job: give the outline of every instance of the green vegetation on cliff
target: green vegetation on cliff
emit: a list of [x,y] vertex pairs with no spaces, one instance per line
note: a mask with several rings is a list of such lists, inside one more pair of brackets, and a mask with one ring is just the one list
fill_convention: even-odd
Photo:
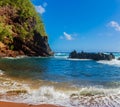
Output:
[[33,5],[30,0],[0,0],[0,57],[15,57],[20,55],[35,56],[49,56],[53,55],[53,53],[49,46],[48,42],[48,38],[44,28],[44,25],[40,16],[36,11],[34,6]]
[[35,32],[39,33],[42,36],[47,36],[45,31],[44,29],[44,25],[41,18],[35,10],[34,6],[33,5],[30,0],[0,0],[0,41],[1,41],[5,44],[12,44],[14,36],[15,37],[19,37],[24,40],[27,39],[29,39],[33,37],[34,33]]

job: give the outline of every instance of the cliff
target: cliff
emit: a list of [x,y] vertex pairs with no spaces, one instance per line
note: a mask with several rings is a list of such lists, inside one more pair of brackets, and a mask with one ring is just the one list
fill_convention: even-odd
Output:
[[14,57],[21,55],[34,56],[49,56],[53,55],[53,53],[50,48],[48,42],[48,37],[45,31],[44,26],[44,25],[40,16],[36,12],[34,7],[30,1],[31,0],[4,0],[0,1],[0,57],[7,57],[11,56]]

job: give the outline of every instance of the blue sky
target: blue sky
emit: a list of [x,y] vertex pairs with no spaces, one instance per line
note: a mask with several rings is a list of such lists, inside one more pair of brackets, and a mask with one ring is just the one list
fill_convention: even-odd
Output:
[[83,50],[86,51],[120,51],[120,0],[32,0],[33,4],[35,5],[36,9],[41,15],[45,24],[46,31],[48,35],[49,39],[49,43],[53,51],[71,51],[75,49],[79,51]]

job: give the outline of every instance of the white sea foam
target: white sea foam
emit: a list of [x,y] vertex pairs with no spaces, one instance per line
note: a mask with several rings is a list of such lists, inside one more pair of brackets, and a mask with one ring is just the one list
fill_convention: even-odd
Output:
[[98,63],[100,63],[110,65],[120,67],[120,60],[114,59],[110,61],[98,61]]
[[68,92],[58,91],[60,90],[55,90],[54,87],[44,87],[46,86],[42,87],[39,90],[35,90],[31,92],[29,92],[29,94],[24,101],[28,103],[35,102],[32,104],[40,104],[42,103],[55,104],[68,107],[96,107],[96,104],[99,107],[107,107],[105,106],[114,107],[112,106],[118,107],[120,104],[120,90],[118,89],[102,89],[93,87],[87,88],[82,88],[77,91],[69,91],[69,89],[68,88]]
[[[13,80],[12,80],[8,78],[2,78],[1,76],[0,88],[0,95],[4,95],[0,97],[0,101],[10,101],[22,103],[35,104],[35,105],[40,104],[52,104],[64,106],[69,107],[120,107],[120,88],[104,88],[99,86],[91,87],[85,87],[85,86],[73,89],[71,88],[63,89],[60,87],[54,88],[56,87],[52,85],[46,86],[40,86],[39,88],[33,89],[33,86],[31,86],[27,84]],[[11,96],[8,95],[10,94]]]
[[[22,103],[35,104],[45,104],[43,103],[50,104],[54,104],[69,107],[114,107],[119,107],[120,105],[120,88],[114,89],[106,89],[94,87],[88,87],[80,88],[77,90],[72,91],[68,89],[67,91],[55,89],[53,86],[42,86],[38,89],[35,89],[33,90],[29,88],[28,93],[23,94],[23,93],[17,97],[10,98],[9,101],[22,102]],[[9,99],[5,99],[3,100],[7,100]]]
[[28,57],[29,56],[21,55],[23,56],[11,57],[4,57],[2,58],[11,59],[19,59]]
[[25,104],[26,102],[32,104],[30,103],[35,104],[43,104],[44,103],[53,104],[62,105],[60,104],[65,105],[69,105],[69,101],[67,100],[69,100],[69,96],[68,96],[63,92],[58,91],[53,88],[55,87],[50,86],[52,87],[48,86],[50,87],[46,86],[44,86],[42,87],[37,90],[28,91],[30,92],[28,93],[30,94],[26,95],[26,99],[24,100]]
[[69,57],[67,56],[54,56],[54,58],[63,59],[67,59]]
[[78,93],[74,94],[71,95],[71,101],[73,106],[78,107],[82,107],[80,106],[87,107],[119,107],[120,105],[120,93],[119,89],[120,91],[119,87],[118,89],[107,89],[99,88],[92,87],[88,88],[82,88],[81,91],[80,89]]
[[54,58],[58,58],[61,59],[62,58],[63,59],[67,59],[69,57],[68,53],[55,53]]
[[13,92],[17,91],[16,92],[24,90],[28,91],[29,89],[28,85],[26,84],[21,83],[14,80],[12,80],[9,78],[3,78],[1,75],[0,80],[0,94],[4,94],[11,91],[11,92],[15,91]]
[[56,53],[55,55],[60,56],[65,54],[58,52],[60,53]]

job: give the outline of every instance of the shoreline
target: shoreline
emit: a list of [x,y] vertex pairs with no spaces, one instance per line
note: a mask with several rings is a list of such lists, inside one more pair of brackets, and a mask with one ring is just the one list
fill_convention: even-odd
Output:
[[38,105],[26,104],[22,103],[8,102],[0,101],[0,107],[63,107],[61,106],[49,104],[42,104]]

